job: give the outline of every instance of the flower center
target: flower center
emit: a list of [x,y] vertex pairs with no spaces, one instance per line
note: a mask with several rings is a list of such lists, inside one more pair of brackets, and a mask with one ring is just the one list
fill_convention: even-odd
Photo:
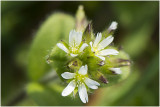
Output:
[[99,52],[97,48],[98,47],[93,47],[93,51],[97,56],[99,53]]
[[82,81],[83,83],[86,76],[85,75],[77,74],[75,77],[77,84],[78,85],[82,84]]
[[77,46],[74,46],[70,47],[70,49],[73,54],[77,54],[78,52],[79,47]]
[[77,53],[75,52],[79,49],[76,47],[72,47],[72,52],[75,53]]

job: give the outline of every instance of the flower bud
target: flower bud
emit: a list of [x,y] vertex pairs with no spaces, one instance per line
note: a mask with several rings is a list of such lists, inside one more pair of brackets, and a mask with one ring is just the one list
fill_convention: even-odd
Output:
[[82,63],[78,58],[76,58],[74,59],[67,64],[70,69],[77,70],[81,67]]
[[87,25],[87,21],[85,15],[85,11],[84,13],[83,7],[84,6],[80,5],[77,11],[76,16],[76,31],[81,31],[82,33],[85,29]]
[[99,77],[99,80],[102,80],[100,81],[106,84],[108,84],[109,83],[107,79],[102,75]]

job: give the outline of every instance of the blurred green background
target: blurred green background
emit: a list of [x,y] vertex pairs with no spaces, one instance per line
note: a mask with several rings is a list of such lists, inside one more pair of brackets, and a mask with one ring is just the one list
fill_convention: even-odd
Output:
[[[32,105],[47,105],[45,104],[54,105],[63,105],[67,102],[68,105],[72,105],[66,98],[57,97],[61,101],[57,104],[55,98],[50,93],[56,94],[53,90],[47,89],[40,85],[35,83],[29,84],[30,87],[35,86],[39,91],[46,90],[50,90],[43,93],[41,97],[48,95],[46,98],[48,102],[46,102],[42,99],[38,100],[34,95],[28,95],[24,94],[18,98],[17,97],[31,80],[29,78],[27,73],[28,55],[29,50],[35,35],[40,26],[52,13],[57,12],[62,12],[67,13],[74,16],[76,12],[79,5],[83,5],[87,18],[93,22],[93,28],[95,33],[103,31],[112,21],[117,21],[119,25],[117,30],[114,34],[115,38],[114,42],[115,46],[122,46],[125,51],[129,54],[132,61],[132,70],[130,75],[125,81],[110,87],[102,88],[96,90],[94,94],[90,96],[88,105],[119,106],[159,106],[159,38],[159,1],[145,1],[141,2],[135,1],[124,1],[126,2],[118,1],[92,1],[88,2],[84,1],[71,2],[46,1],[47,2],[42,1],[36,2],[32,1],[1,1],[1,63],[1,105],[19,105],[23,106]],[[83,105],[77,101],[74,105]],[[59,94],[53,95],[58,96]],[[44,103],[37,103],[42,102]]]

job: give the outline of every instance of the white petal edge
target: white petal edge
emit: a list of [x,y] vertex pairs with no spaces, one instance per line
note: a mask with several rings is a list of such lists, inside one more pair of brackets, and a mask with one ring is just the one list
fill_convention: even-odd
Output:
[[72,80],[62,92],[62,96],[68,96],[68,95],[72,93],[70,92],[73,92],[76,86],[76,84],[75,80]]
[[67,53],[69,53],[69,51],[65,45],[61,43],[57,43],[57,46],[61,49]]
[[74,78],[75,74],[76,73],[65,72],[60,75],[65,79],[70,79]]
[[71,54],[73,53],[69,54],[73,57],[75,57],[79,54]]
[[98,50],[99,50],[103,49],[107,46],[113,41],[114,37],[110,36],[109,36],[106,38],[98,44]]
[[87,43],[83,43],[79,50],[79,52],[81,52],[89,45]]
[[89,88],[94,89],[98,89],[98,85],[99,86],[101,85],[97,82],[91,79],[86,77],[84,81]]
[[92,44],[94,43],[90,42],[91,50],[93,53],[94,51]]
[[97,35],[93,45],[93,47],[97,46],[100,41],[102,37],[102,34],[101,33],[97,33]]
[[111,68],[109,69],[113,71],[117,74],[121,74],[123,72],[119,69],[121,68]]
[[87,73],[86,66],[87,65],[83,66],[79,69],[78,73],[82,75],[86,75]]
[[71,30],[69,34],[69,45],[70,47],[74,47],[74,43],[75,35],[75,30]]
[[105,57],[97,55],[94,56],[101,58],[99,59],[105,60]]
[[117,27],[118,23],[114,21],[113,21],[110,26],[109,29],[109,30],[113,30],[117,29]]
[[80,98],[83,103],[87,103],[88,101],[88,96],[86,88],[84,84],[82,82],[81,86],[80,84],[78,88],[79,96]]
[[85,70],[88,71],[88,67],[89,66],[85,65]]
[[90,42],[90,46],[92,47],[92,42]]
[[119,52],[117,50],[113,49],[106,49],[101,51],[100,50],[99,55],[103,56],[110,55],[118,55]]
[[76,32],[75,30],[75,43],[78,47],[82,41],[82,32]]

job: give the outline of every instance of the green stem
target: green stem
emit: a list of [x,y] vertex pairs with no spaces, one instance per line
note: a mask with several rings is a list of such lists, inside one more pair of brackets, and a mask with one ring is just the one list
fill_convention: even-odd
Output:
[[[6,104],[5,106],[15,106],[18,103],[22,101],[27,97],[27,94],[25,88],[24,88],[18,93],[18,95],[13,99],[10,102],[8,102],[8,104]],[[41,83],[41,84],[47,84],[50,81],[56,80],[58,77],[57,75],[54,74],[53,75],[48,77],[48,75],[46,77],[40,80],[39,83]],[[48,77],[48,78],[47,77]]]

